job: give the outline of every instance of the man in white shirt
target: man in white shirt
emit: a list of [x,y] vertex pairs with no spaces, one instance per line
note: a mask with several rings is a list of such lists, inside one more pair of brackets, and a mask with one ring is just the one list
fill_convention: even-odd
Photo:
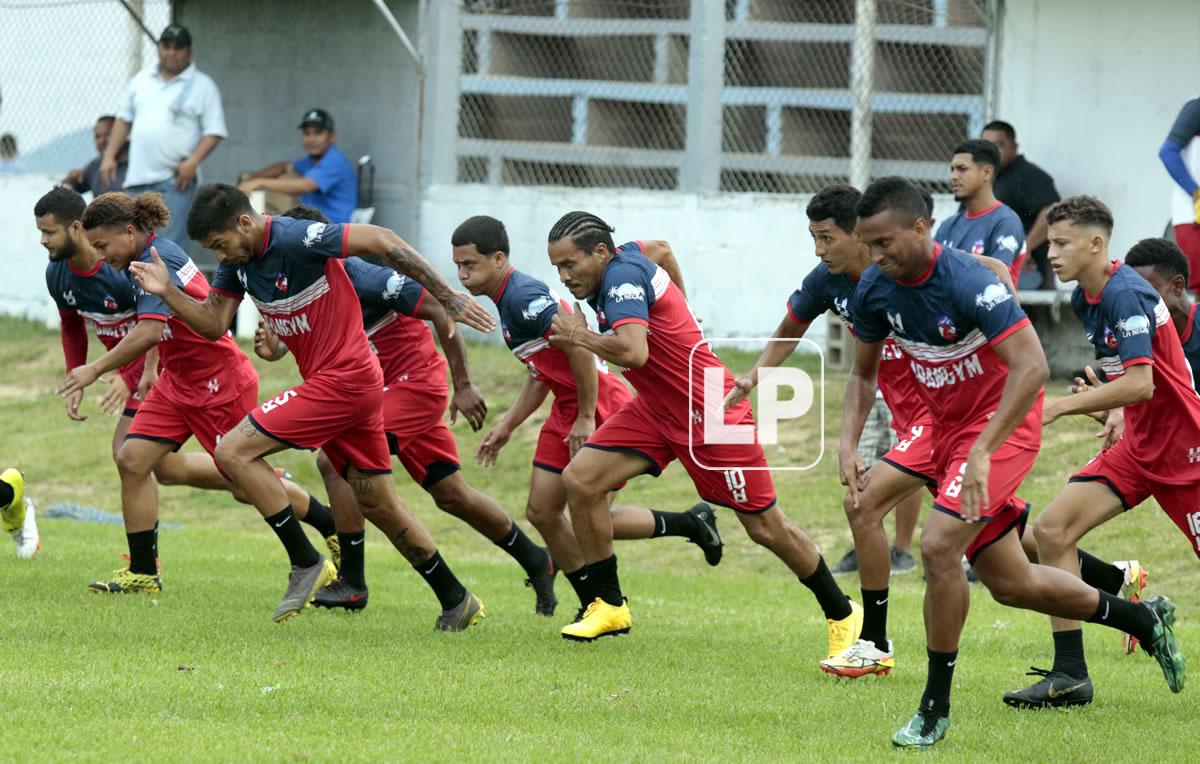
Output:
[[116,154],[128,135],[129,153],[124,190],[132,196],[148,190],[161,193],[171,214],[168,224],[157,233],[187,249],[186,220],[201,163],[227,134],[219,90],[211,78],[198,70],[192,62],[192,37],[185,27],[173,24],[164,29],[157,46],[159,59],[157,67],[139,72],[127,85],[100,168],[102,179],[110,183],[117,169]]

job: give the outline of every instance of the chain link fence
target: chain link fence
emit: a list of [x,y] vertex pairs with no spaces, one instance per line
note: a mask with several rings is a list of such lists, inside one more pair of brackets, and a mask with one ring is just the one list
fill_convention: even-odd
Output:
[[[92,130],[98,117],[115,113],[126,81],[140,69],[157,61],[155,47],[118,0],[0,0],[0,134],[12,134],[18,147],[16,166],[22,172],[61,174],[87,163],[96,155]],[[147,27],[156,35],[170,22],[171,6],[170,0],[127,0],[135,12],[142,16]]]
[[[699,20],[693,14],[706,0],[472,0],[463,5],[458,138],[458,181],[474,183],[680,189],[689,161],[720,166],[706,190],[784,193],[809,193],[830,182],[903,174],[933,191],[948,191],[947,163],[956,142],[980,132],[989,102],[990,53],[995,19],[994,0],[724,0],[723,17]],[[721,76],[690,83],[688,71],[708,71],[690,42],[697,34],[723,41]],[[719,134],[716,141],[691,140],[689,130],[701,137],[703,119],[690,126],[687,111],[719,91]]]

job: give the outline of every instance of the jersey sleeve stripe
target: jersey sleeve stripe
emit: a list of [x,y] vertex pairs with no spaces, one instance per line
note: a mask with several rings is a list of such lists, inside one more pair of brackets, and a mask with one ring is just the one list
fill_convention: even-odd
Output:
[[348,257],[348,239],[351,227],[351,224],[344,224],[342,228],[341,247],[341,257],[344,258]]
[[143,313],[138,315],[138,321],[149,319],[150,320],[157,320],[165,322],[169,320],[169,316],[155,313]]
[[610,325],[614,329],[620,326],[628,324],[635,324],[649,327],[648,321],[635,317],[629,317],[616,320]]
[[1018,331],[1032,324],[1026,316],[1016,323],[1006,329],[995,337],[990,339],[989,343],[994,346],[998,344],[1014,334]]
[[420,308],[428,294],[427,290],[423,288],[414,305],[410,315],[415,317],[419,314]]
[[210,286],[210,291],[215,292],[222,295],[239,301],[243,299],[244,295],[238,294],[221,288],[216,286]]

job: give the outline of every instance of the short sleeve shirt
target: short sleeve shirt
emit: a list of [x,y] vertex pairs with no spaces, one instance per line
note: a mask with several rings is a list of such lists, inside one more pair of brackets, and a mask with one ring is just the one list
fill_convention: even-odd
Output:
[[392,269],[372,264],[358,257],[350,257],[345,260],[346,270],[359,300],[364,327],[372,349],[379,358],[386,384],[407,379],[414,375],[431,378],[438,374],[445,382],[445,362],[439,353],[428,325],[416,316],[428,293],[420,283]]
[[1020,263],[1025,253],[1025,231],[1017,214],[1010,208],[999,202],[992,207],[982,212],[972,215],[964,209],[942,222],[934,238],[944,246],[997,259],[1009,267],[1015,284],[1018,280]]
[[357,204],[357,177],[354,167],[338,146],[334,143],[318,161],[307,156],[293,163],[293,170],[318,184],[317,190],[300,196],[301,203],[315,207],[327,218],[334,223],[348,223]]

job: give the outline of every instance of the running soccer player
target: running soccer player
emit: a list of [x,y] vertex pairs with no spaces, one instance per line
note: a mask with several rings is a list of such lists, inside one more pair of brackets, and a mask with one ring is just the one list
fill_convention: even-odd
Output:
[[993,182],[1000,165],[1000,151],[993,142],[977,139],[963,141],[955,148],[951,163],[951,186],[955,199],[964,205],[961,210],[941,223],[934,238],[944,246],[998,259],[1009,267],[1013,283],[1018,283],[1022,262],[1026,254],[1024,228],[1018,215],[1010,208],[997,200],[993,192]]
[[1177,245],[1165,239],[1149,239],[1140,240],[1127,254],[1125,262],[1147,281],[1159,294],[1167,308],[1182,343],[1185,357],[1191,370],[1193,386],[1200,392],[1200,314],[1188,289],[1189,277],[1189,266],[1187,258]]
[[[111,579],[90,584],[91,591],[113,593],[158,592],[162,585],[157,566],[158,493],[153,469],[194,435],[211,455],[222,435],[239,422],[257,398],[257,375],[248,358],[227,335],[218,335],[210,341],[192,331],[158,298],[135,289],[137,321],[111,349],[95,361],[72,368],[58,392],[70,400],[106,372],[118,370],[157,347],[162,371],[134,416],[116,459],[122,485],[122,507],[131,562]],[[146,193],[133,198],[115,191],[96,198],[85,210],[79,221],[93,249],[132,286],[130,263],[162,260],[171,266],[163,269],[163,280],[200,297],[208,296],[209,285],[190,258],[172,241],[157,238],[153,230],[164,225],[170,214],[158,194]],[[289,480],[283,489],[324,537],[336,543],[330,511]],[[246,495],[225,482],[239,501],[246,501]]]
[[222,337],[235,316],[238,302],[249,292],[268,326],[289,345],[304,382],[255,407],[222,441],[215,454],[218,464],[247,494],[280,535],[293,566],[288,588],[274,618],[279,621],[299,613],[335,574],[292,521],[293,508],[263,456],[290,448],[322,449],[335,468],[352,485],[360,510],[382,530],[431,587],[443,608],[435,627],[443,631],[462,631],[483,617],[483,604],[461,584],[442,557],[421,521],[398,499],[390,478],[391,463],[382,414],[384,375],[362,327],[360,306],[341,259],[353,255],[376,255],[429,288],[451,316],[483,331],[492,329],[492,318],[468,297],[454,292],[430,264],[390,230],[370,225],[340,225],[265,216],[255,213],[245,195],[232,185],[210,184],[198,189],[188,217],[188,236],[214,252],[221,265],[204,302],[172,285],[161,262],[134,267],[141,288],[164,299],[178,316],[206,338]]
[[[647,472],[657,476],[671,461],[680,460],[704,502],[733,508],[752,540],[774,552],[814,593],[828,620],[829,655],[840,653],[858,639],[863,613],[839,588],[814,543],[780,510],[761,446],[756,442],[738,445],[705,443],[702,407],[705,374],[689,374],[696,368],[721,370],[724,397],[734,379],[708,347],[685,298],[664,269],[647,258],[639,241],[614,247],[611,227],[592,213],[576,211],[563,216],[550,231],[547,252],[563,283],[577,299],[587,299],[598,315],[600,333],[590,330],[580,310],[557,312],[552,320],[549,342],[563,348],[578,347],[622,368],[638,395],[598,427],[562,474],[576,534],[596,596],[579,620],[562,628],[563,638],[582,641],[628,632],[633,621],[619,582],[607,494],[627,480]],[[753,414],[748,400],[732,406],[724,420],[753,427]]]
[[860,493],[857,441],[873,401],[883,343],[891,334],[906,354],[928,408],[939,413],[933,451],[939,493],[921,536],[927,581],[925,612],[929,663],[926,687],[916,715],[891,738],[896,747],[928,748],[943,737],[949,725],[950,690],[970,594],[959,560],[965,552],[997,602],[1061,617],[1086,619],[1136,635],[1160,663],[1173,692],[1181,688],[1182,666],[1171,629],[1173,606],[1163,597],[1136,604],[1087,586],[1076,576],[1050,566],[1030,564],[1013,530],[1020,526],[1025,514],[1013,497],[1018,486],[1035,462],[1040,442],[1043,384],[1049,373],[1038,338],[1010,292],[992,272],[965,253],[937,245],[929,237],[925,205],[917,188],[902,178],[883,178],[871,184],[858,204],[857,236],[869,248],[874,265],[865,271],[850,306],[856,338],[855,362],[847,384],[842,439],[839,456],[841,476],[853,499]]
[[[1047,259],[1061,280],[1078,282],[1071,301],[1109,382],[1092,389],[1052,401],[1046,408],[1042,423],[1050,424],[1063,416],[1103,411],[1125,420],[1122,437],[1083,466],[1039,517],[1035,529],[1040,564],[1079,575],[1075,544],[1087,532],[1153,497],[1188,539],[1193,551],[1200,557],[1200,533],[1195,514],[1200,498],[1200,406],[1189,367],[1169,310],[1160,295],[1128,265],[1109,259],[1108,246],[1113,224],[1112,214],[1102,202],[1090,196],[1073,196],[1052,206],[1047,215],[1050,246]],[[1023,708],[1090,704],[1094,692],[1085,661],[1082,631],[1070,615],[1053,618],[1055,656],[1053,668],[1035,684],[1004,696],[1006,704]],[[1180,692],[1185,678],[1182,655],[1164,661],[1159,642],[1146,642],[1149,632],[1144,612],[1142,630],[1122,629],[1140,641],[1144,650],[1159,659],[1172,691]],[[1148,601],[1167,635],[1174,620],[1174,606],[1157,596]],[[1145,239],[1129,252],[1134,261],[1156,259],[1165,242]]]
[[[549,415],[541,428],[534,455],[526,515],[545,540],[557,568],[561,568],[579,598],[581,613],[596,597],[584,570],[584,556],[565,512],[567,496],[562,479],[563,470],[598,426],[633,399],[628,389],[592,352],[573,346],[562,349],[548,343],[553,315],[571,308],[542,281],[515,269],[509,261],[509,241],[503,222],[489,216],[475,216],[461,223],[452,235],[453,256],[460,282],[475,296],[487,296],[497,305],[504,342],[529,371],[515,404],[481,440],[476,453],[478,462],[491,467],[515,430],[553,393],[554,399]],[[701,502],[684,513],[664,512],[626,505],[611,507],[614,539],[641,539],[678,535],[700,546],[709,565],[719,564],[723,549],[712,508]],[[645,242],[655,253],[670,254],[664,242]]]
[[[488,410],[485,402],[470,380],[465,343],[442,307],[418,282],[354,256],[344,263],[360,303],[365,331],[380,362],[386,383],[382,407],[385,431],[392,454],[398,458],[414,482],[428,492],[440,509],[462,520],[515,559],[528,576],[527,585],[535,589],[535,613],[551,616],[557,603],[553,590],[554,568],[548,553],[535,544],[492,498],[469,485],[461,471],[455,439],[442,417],[449,404],[452,423],[461,411],[473,429],[481,429]],[[317,461],[330,495],[343,556],[338,580],[319,591],[313,603],[318,606],[360,610],[368,604],[363,550],[364,522],[350,487],[323,455]],[[259,330],[255,351],[267,360],[280,359],[287,349],[264,324]],[[317,209],[299,204],[285,212],[283,217],[329,223]],[[439,354],[426,320],[434,326],[446,357]],[[446,377],[448,363],[455,394],[449,395]]]

